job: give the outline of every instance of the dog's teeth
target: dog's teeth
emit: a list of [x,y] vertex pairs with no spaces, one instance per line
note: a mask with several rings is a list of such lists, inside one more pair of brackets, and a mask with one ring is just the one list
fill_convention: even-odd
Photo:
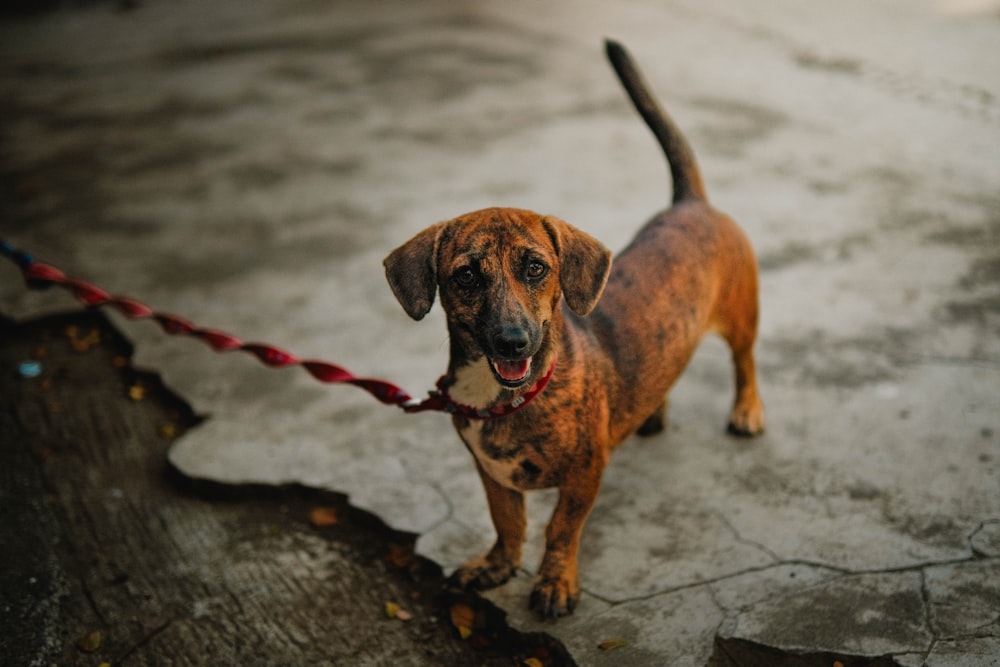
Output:
[[501,360],[494,361],[494,367],[499,375],[505,380],[514,381],[524,378],[530,370],[531,358],[522,360],[515,360],[511,361]]

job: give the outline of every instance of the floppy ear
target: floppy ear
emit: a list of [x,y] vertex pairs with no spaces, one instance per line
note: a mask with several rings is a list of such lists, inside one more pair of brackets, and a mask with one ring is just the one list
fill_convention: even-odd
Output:
[[601,242],[582,231],[557,218],[548,216],[542,220],[556,246],[560,259],[560,284],[568,306],[576,315],[585,316],[595,307],[603,291],[608,278],[611,264],[611,253]]
[[392,252],[383,262],[390,287],[407,314],[415,320],[420,320],[430,311],[437,289],[437,253],[439,237],[445,223],[439,223],[426,229]]

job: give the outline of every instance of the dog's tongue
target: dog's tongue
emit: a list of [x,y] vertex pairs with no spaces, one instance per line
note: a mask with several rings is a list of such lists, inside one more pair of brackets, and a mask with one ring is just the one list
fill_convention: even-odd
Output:
[[504,361],[506,360],[494,360],[494,366],[498,374],[504,379],[510,381],[515,381],[523,378],[529,373],[531,362],[531,357],[523,360]]

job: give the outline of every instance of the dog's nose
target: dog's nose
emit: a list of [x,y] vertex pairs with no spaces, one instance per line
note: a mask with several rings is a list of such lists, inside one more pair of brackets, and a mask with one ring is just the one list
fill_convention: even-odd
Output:
[[504,328],[494,336],[493,341],[494,350],[497,355],[513,358],[523,356],[528,349],[530,342],[528,333],[524,328],[513,326],[509,326]]

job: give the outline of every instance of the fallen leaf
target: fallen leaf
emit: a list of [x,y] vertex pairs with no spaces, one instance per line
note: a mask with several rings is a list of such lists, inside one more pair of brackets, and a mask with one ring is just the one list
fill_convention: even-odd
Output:
[[385,604],[386,615],[390,618],[397,619],[403,621],[408,621],[413,618],[412,614],[405,610],[398,604],[388,600]]
[[833,666],[834,667],[844,667],[844,665],[842,662],[838,661],[834,661]]
[[622,638],[610,638],[598,644],[598,648],[603,651],[612,651],[623,647],[627,645],[627,641]]
[[142,401],[146,394],[146,389],[143,385],[139,384],[135,384],[130,387],[128,391],[129,398],[135,401]]
[[71,326],[66,329],[66,334],[69,339],[70,344],[74,351],[79,352],[84,352],[99,344],[101,339],[99,330],[95,329],[90,330],[87,334],[81,335],[78,327]]
[[472,629],[475,624],[475,611],[467,605],[460,603],[455,603],[450,610],[450,619],[452,624],[458,631],[462,639],[468,639],[472,634]]
[[94,631],[76,640],[76,645],[79,650],[86,653],[92,653],[98,651],[101,646],[103,637],[101,631]]
[[338,524],[339,518],[336,509],[332,507],[317,507],[312,510],[310,514],[309,521],[314,527],[323,528],[334,526]]
[[526,667],[544,667],[542,661],[537,658],[532,657],[524,660],[522,664]]
[[177,430],[175,424],[167,423],[160,426],[158,430],[161,437],[168,440],[173,440],[177,434]]

